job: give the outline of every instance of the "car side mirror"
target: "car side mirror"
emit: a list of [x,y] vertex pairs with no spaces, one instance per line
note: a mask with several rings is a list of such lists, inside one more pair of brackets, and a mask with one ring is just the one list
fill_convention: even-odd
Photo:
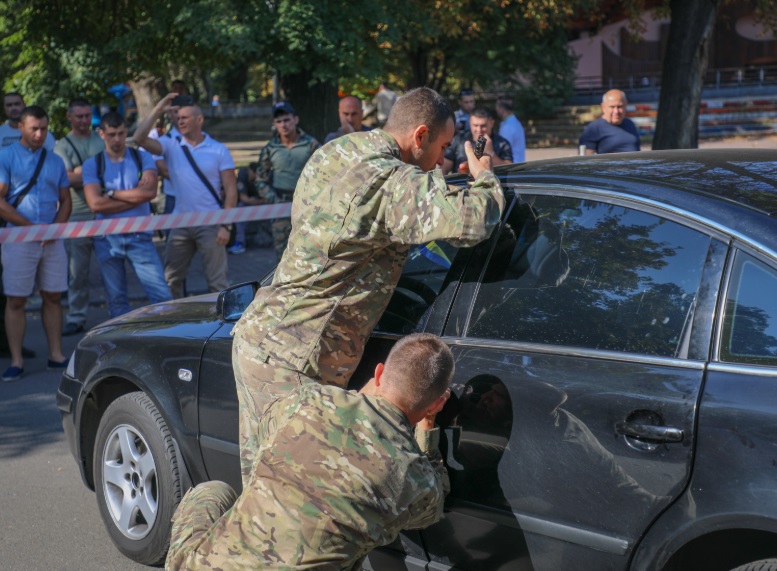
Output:
[[260,286],[259,283],[254,281],[236,285],[222,291],[219,295],[217,302],[217,311],[223,321],[237,321],[253,300]]

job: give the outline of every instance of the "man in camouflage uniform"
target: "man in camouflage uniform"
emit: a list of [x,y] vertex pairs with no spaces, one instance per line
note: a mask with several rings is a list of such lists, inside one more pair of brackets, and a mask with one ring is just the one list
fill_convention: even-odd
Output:
[[447,401],[454,364],[450,349],[433,334],[413,334],[400,340],[360,393],[309,382],[269,406],[259,425],[262,443],[247,486],[238,498],[229,485],[218,481],[202,484],[187,493],[173,518],[171,545],[166,564],[166,569],[359,569],[368,551],[393,541],[402,529],[423,528],[439,520],[448,488],[447,475],[438,447],[440,429],[434,427],[434,417]]
[[438,168],[454,135],[453,114],[447,101],[429,88],[417,88],[398,99],[384,129],[349,134],[318,150],[305,166],[292,204],[292,233],[271,285],[261,289],[234,329],[233,364],[239,400],[241,463],[245,485],[257,448],[257,424],[267,403],[308,381],[345,387],[361,358],[364,345],[394,291],[411,245],[442,239],[459,246],[474,245],[489,237],[504,208],[504,194],[486,155],[479,162],[468,144],[469,162],[462,166],[476,177],[470,188],[448,187]]
[[[261,151],[258,160],[259,168],[257,175],[261,195],[270,202],[291,202],[294,194],[295,187],[305,164],[320,144],[311,136],[298,128],[299,118],[291,104],[287,102],[278,102],[273,107],[273,123],[277,132]],[[291,221],[288,217],[272,221],[272,231],[277,260],[280,260],[287,246],[291,229]]]

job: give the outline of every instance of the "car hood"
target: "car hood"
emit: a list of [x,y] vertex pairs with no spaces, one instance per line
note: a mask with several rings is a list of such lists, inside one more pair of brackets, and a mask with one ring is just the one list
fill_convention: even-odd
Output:
[[198,296],[189,297],[145,306],[101,324],[101,326],[112,326],[128,324],[170,322],[198,322],[217,321],[220,317],[216,309],[218,293],[211,293]]

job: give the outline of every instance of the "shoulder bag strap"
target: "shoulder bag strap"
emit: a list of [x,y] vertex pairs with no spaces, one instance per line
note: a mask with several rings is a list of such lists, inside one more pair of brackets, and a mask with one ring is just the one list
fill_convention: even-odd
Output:
[[69,143],[76,155],[80,164],[75,166],[80,166],[83,164],[83,160],[75,145],[69,137],[67,134],[64,139]]
[[140,153],[137,149],[133,147],[129,147],[130,154],[138,170],[138,180],[142,179],[142,171],[143,173],[142,164],[142,159]]
[[104,174],[105,170],[105,151],[100,151],[95,157],[96,165],[97,169],[97,176],[100,183],[100,188],[103,193],[105,190]]
[[41,148],[41,155],[34,172],[33,176],[30,180],[27,185],[24,189],[19,195],[17,199],[12,206],[17,209],[18,207],[29,192],[35,185],[41,170],[46,157],[47,152],[45,148]]
[[211,193],[221,208],[225,208],[219,196],[208,180],[201,171],[197,165],[189,149],[186,145],[181,144],[181,147],[187,159],[195,172],[207,188]]

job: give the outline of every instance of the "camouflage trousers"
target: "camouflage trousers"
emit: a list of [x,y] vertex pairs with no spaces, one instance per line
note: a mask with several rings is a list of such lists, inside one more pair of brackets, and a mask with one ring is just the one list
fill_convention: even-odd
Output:
[[173,524],[171,534],[171,542],[165,565],[166,570],[185,569],[189,570],[221,568],[223,563],[230,560],[233,555],[227,552],[222,555],[217,552],[211,552],[198,557],[196,551],[209,535],[208,533],[215,523],[220,518],[234,505],[238,496],[228,484],[217,481],[203,483],[194,488],[189,489],[181,501],[173,517]]
[[300,373],[280,366],[270,359],[266,362],[252,356],[256,353],[245,342],[240,335],[235,335],[232,351],[232,360],[239,404],[239,438],[242,482],[246,489],[259,444],[263,438],[259,426],[259,421],[264,410],[271,402],[287,394],[304,383],[316,382],[316,380]]
[[272,231],[273,243],[276,255],[279,262],[288,244],[290,234],[292,227],[290,217],[272,220]]

